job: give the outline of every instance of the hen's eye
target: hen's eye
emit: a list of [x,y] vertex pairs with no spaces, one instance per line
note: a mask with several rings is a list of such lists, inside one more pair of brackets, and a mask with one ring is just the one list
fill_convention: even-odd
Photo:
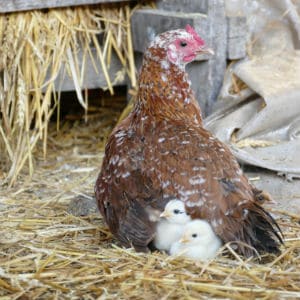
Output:
[[197,237],[197,234],[192,234],[192,237],[195,238]]
[[187,46],[187,42],[183,41],[181,41],[180,44],[181,47],[186,47]]
[[173,210],[174,214],[179,214],[181,212],[177,209],[175,209]]

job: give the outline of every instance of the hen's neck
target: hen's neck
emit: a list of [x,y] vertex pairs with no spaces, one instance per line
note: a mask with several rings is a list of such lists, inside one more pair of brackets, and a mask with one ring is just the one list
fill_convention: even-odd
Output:
[[195,98],[188,76],[184,69],[170,63],[165,59],[159,59],[156,57],[149,58],[145,57],[140,75],[139,82],[138,98],[136,104],[135,111],[142,114],[151,115],[156,118],[167,120],[174,120],[203,125],[202,124],[201,111],[198,103]]

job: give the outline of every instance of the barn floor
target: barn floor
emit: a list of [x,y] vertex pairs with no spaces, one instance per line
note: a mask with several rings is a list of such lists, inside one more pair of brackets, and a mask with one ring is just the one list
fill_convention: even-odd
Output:
[[[289,182],[270,173],[251,170],[248,174],[255,184],[272,192],[276,203],[267,204],[284,231],[286,242],[279,257],[270,256],[246,260],[236,255],[229,245],[212,263],[195,263],[188,260],[173,258],[161,253],[145,254],[136,253],[130,249],[122,249],[112,237],[93,205],[93,186],[100,167],[106,137],[114,125],[122,106],[104,106],[99,110],[94,109],[87,123],[73,116],[61,123],[61,129],[57,134],[54,123],[50,128],[47,160],[43,159],[41,148],[36,151],[35,172],[31,181],[22,176],[14,188],[0,190],[0,299],[172,299],[300,299],[300,192],[299,181]],[[80,205],[82,202],[92,204],[88,207]]]

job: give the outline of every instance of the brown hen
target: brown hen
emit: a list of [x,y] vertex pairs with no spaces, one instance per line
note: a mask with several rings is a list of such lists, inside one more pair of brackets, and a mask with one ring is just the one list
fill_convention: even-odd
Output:
[[209,51],[204,42],[189,25],[184,29],[165,32],[154,39],[145,53],[140,75],[137,101],[132,112],[113,131],[108,140],[101,170],[95,186],[95,191],[100,211],[111,231],[124,246],[132,246],[138,251],[148,251],[156,231],[156,223],[167,202],[174,199],[179,199],[185,202],[186,210],[193,218],[200,218],[208,221],[218,236],[225,242],[237,242],[237,251],[246,256],[254,255],[255,251],[277,253],[282,242],[280,229],[272,217],[260,205],[264,194],[252,187],[243,173],[235,158],[227,147],[203,127],[200,108],[195,98],[184,66],[200,55]]

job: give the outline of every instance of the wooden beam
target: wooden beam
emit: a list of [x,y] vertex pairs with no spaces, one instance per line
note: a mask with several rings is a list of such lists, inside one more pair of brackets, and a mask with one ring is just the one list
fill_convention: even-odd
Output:
[[231,17],[227,17],[228,36],[227,47],[227,58],[233,60],[240,59],[246,56],[246,46],[248,37],[247,30],[247,18],[243,16],[229,16]]
[[169,11],[180,12],[184,11],[186,13],[198,13],[207,14],[208,10],[208,4],[209,0],[158,0],[157,3],[157,7],[164,10]]
[[89,5],[103,3],[113,3],[117,2],[132,1],[130,0],[42,0],[44,1],[36,0],[0,0],[0,13],[14,12],[19,11],[23,11],[37,9],[41,9],[59,7],[63,7],[83,5]]
[[[107,87],[107,83],[104,75],[101,69],[101,64],[97,55],[97,51],[93,47],[91,50],[94,60],[98,68],[99,72],[97,74],[95,70],[89,55],[86,59],[86,61],[84,77],[80,85],[80,87],[82,90],[86,88],[89,89],[99,88],[103,88]],[[55,85],[57,90],[64,91],[75,91],[75,86],[73,80],[69,75],[64,72],[65,66],[62,66],[61,70],[55,80]],[[117,56],[116,56],[114,52],[112,53],[111,62],[108,71],[111,80],[113,81],[118,71],[122,70],[122,66]],[[114,84],[117,85],[125,85],[129,83],[128,76],[125,74],[124,78]],[[79,71],[82,67],[82,50],[78,53]],[[51,78],[50,72],[46,81]]]

